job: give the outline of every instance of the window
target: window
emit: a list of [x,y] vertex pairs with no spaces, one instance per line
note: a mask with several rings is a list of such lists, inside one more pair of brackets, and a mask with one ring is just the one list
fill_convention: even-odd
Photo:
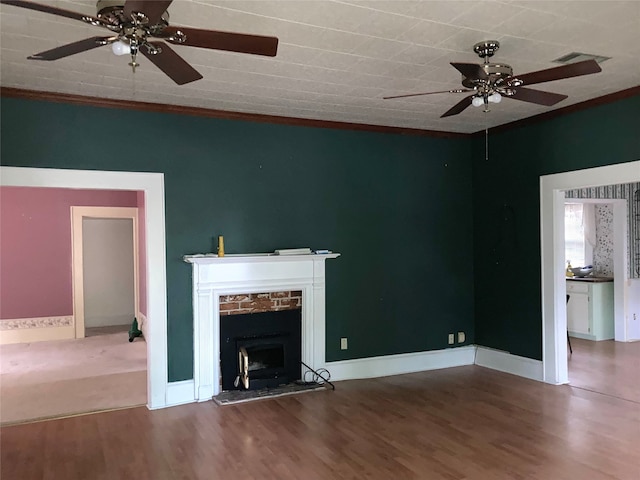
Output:
[[595,220],[593,204],[571,203],[565,203],[565,263],[570,262],[573,267],[583,267],[592,263],[593,251],[595,244],[595,229],[594,224]]

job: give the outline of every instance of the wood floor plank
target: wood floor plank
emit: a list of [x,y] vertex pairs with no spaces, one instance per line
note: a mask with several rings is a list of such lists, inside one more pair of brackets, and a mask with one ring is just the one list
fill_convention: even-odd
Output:
[[590,341],[571,337],[573,352],[568,358],[569,376],[570,384],[578,388],[605,393],[609,395],[634,401],[640,403],[640,342],[617,342],[613,340],[601,341]]
[[322,391],[226,406],[208,402],[152,411],[136,408],[37,423],[5,427],[0,430],[1,479],[111,479],[130,478],[155,480],[194,479],[402,479],[489,480],[494,479],[551,480],[602,479],[637,480],[640,476],[640,403],[568,386],[552,386],[475,366],[463,367],[384,378],[338,382],[336,391]]

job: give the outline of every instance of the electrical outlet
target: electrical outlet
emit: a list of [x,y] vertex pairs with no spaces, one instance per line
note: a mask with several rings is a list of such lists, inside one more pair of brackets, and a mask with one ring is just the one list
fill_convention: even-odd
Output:
[[340,341],[341,350],[347,350],[348,348],[348,341],[347,337],[342,337]]
[[464,343],[465,341],[465,333],[463,332],[458,332],[458,343]]
[[454,334],[452,333],[451,332],[448,336],[448,343],[449,345],[453,345],[455,342],[454,338]]

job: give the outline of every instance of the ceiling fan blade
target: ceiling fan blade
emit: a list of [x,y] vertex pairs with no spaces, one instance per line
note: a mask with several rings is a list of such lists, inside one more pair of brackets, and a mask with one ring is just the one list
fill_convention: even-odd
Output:
[[457,63],[451,62],[450,64],[455,68],[466,78],[479,79],[484,80],[488,79],[488,75],[486,73],[483,69],[481,65],[477,64],[467,63]]
[[[268,56],[276,56],[278,43],[278,38],[274,37],[207,30],[184,27],[168,26],[162,32],[162,37],[167,41],[177,45],[184,45],[219,50]],[[180,42],[176,37],[177,32],[182,32],[186,37],[185,42]]]
[[383,99],[389,99],[402,98],[428,95],[446,93],[460,93],[472,91],[467,89],[452,89],[454,90],[438,91],[430,92],[399,95],[383,97]]
[[529,85],[590,74],[597,73],[602,70],[598,63],[594,60],[583,61],[557,67],[552,68],[510,77],[504,81],[508,84],[512,78],[520,80],[525,85]]
[[466,97],[442,115],[440,118],[456,115],[460,113],[472,104],[472,100],[475,95],[471,95]]
[[505,97],[509,98],[547,106],[552,106],[569,97],[567,95],[554,93],[520,87],[518,87],[513,95]]
[[136,12],[143,13],[148,19],[148,25],[156,25],[160,20],[162,16],[172,2],[174,0],[126,0],[124,7],[124,13],[127,18],[131,18],[132,13]]
[[104,25],[103,21],[97,18],[79,13],[47,5],[38,4],[34,2],[17,0],[0,0],[0,3],[42,12],[82,21],[86,23],[90,23],[96,25]]
[[166,44],[159,42],[147,42],[160,51],[156,54],[149,53],[145,47],[138,50],[177,84],[181,85],[201,79],[203,76],[198,72],[173,50]]
[[27,59],[52,61],[96,48],[102,46],[111,41],[114,37],[92,37],[86,39],[71,43],[29,56]]

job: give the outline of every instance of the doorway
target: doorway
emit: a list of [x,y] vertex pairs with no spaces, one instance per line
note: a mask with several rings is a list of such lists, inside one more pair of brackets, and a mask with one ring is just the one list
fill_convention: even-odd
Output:
[[[613,326],[600,324],[598,330],[603,330],[596,337],[605,338],[605,330],[607,336],[621,342],[630,340],[625,313],[628,300],[625,290],[628,269],[627,260],[627,201],[623,199],[603,199],[566,197],[564,206],[572,204],[583,208],[585,216],[590,218],[584,218],[585,230],[583,237],[583,256],[571,255],[565,261],[572,259],[573,267],[581,267],[587,264],[592,264],[594,277],[613,277],[613,300],[610,299],[609,291],[599,294],[607,304],[611,301],[613,310]],[[585,338],[591,338],[596,332],[588,332],[588,300],[587,295],[573,295],[583,300],[581,307],[581,313],[577,316],[583,324],[581,331]],[[589,283],[584,283],[580,286],[571,285],[584,294],[589,290]],[[565,243],[563,242],[563,251],[567,252]],[[607,289],[597,288],[598,293]],[[579,307],[574,300],[572,307]],[[575,263],[576,256],[581,262]]]
[[[611,185],[636,182],[640,181],[640,160],[625,163],[551,175],[541,176],[540,183],[542,277],[542,319],[543,341],[543,378],[545,382],[555,384],[568,384],[567,344],[566,339],[566,283],[564,257],[564,191],[601,185]],[[629,312],[625,312],[625,324],[630,320]]]
[[628,282],[627,273],[633,271],[633,263],[624,245],[627,238],[627,216],[630,196],[640,184],[625,184],[616,186],[608,185],[585,190],[565,192],[568,215],[565,219],[569,221],[565,241],[566,258],[576,268],[591,263],[593,271],[592,275],[582,278],[567,279],[567,320],[571,351],[568,357],[568,376],[571,387],[634,401],[640,401],[640,386],[629,382],[640,359],[640,344],[627,343],[635,337],[628,327],[634,323],[626,320],[625,310],[629,311],[630,295],[625,290]]
[[88,327],[100,327],[131,324],[134,318],[140,319],[139,296],[138,212],[136,208],[118,207],[74,207],[72,209],[72,247],[74,312],[76,332],[76,338],[84,338]]
[[0,166],[0,185],[11,186],[103,189],[108,190],[136,190],[144,192],[146,213],[145,218],[147,268],[146,272],[148,297],[147,312],[148,323],[145,337],[147,350],[147,406],[151,409],[161,408],[177,402],[168,400],[167,337],[166,253],[165,240],[164,196],[164,175],[160,173],[98,171]]

